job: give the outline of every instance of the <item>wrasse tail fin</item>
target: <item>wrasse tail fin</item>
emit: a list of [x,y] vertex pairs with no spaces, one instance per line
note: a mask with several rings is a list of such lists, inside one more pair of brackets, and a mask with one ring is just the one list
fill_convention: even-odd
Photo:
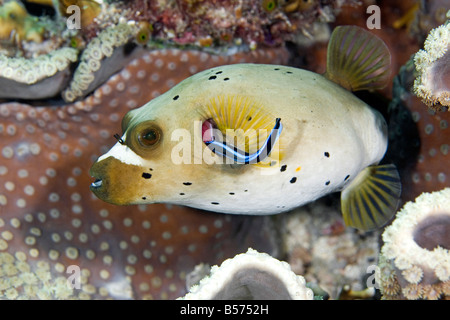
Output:
[[396,168],[393,164],[366,167],[341,193],[341,208],[346,225],[365,231],[373,230],[386,224],[392,217],[397,209],[401,192],[401,184],[399,175]]
[[327,70],[324,76],[334,82],[351,91],[380,89],[386,86],[389,80],[390,75],[391,57],[390,53],[385,43],[379,38],[373,34],[357,26],[338,26],[334,30],[329,41],[327,55]]

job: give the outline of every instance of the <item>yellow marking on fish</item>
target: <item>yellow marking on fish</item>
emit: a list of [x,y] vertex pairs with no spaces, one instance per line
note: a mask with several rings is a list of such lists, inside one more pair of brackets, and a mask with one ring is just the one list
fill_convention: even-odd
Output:
[[[224,135],[224,140],[229,141],[242,150],[248,153],[255,153],[261,146],[267,138],[273,127],[276,116],[267,111],[264,105],[247,97],[236,95],[220,95],[210,99],[208,104],[205,106],[205,110],[203,115],[205,119],[212,119],[216,125],[218,130]],[[272,166],[277,163],[282,159],[281,148],[279,140],[274,146],[270,155],[265,160],[253,165],[265,167]]]

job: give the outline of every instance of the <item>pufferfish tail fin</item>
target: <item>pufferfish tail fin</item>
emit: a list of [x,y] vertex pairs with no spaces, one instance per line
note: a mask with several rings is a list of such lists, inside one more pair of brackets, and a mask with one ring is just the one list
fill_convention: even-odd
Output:
[[324,76],[334,82],[351,91],[380,89],[386,86],[389,80],[390,75],[391,55],[386,45],[380,38],[362,28],[355,26],[338,26],[334,30],[329,41],[327,55],[327,70]]
[[382,226],[390,220],[396,211],[399,202],[401,191],[401,184],[399,175],[396,168],[392,163],[386,165],[370,166],[361,171],[355,179],[341,192],[341,208],[346,225],[365,231],[372,230]]

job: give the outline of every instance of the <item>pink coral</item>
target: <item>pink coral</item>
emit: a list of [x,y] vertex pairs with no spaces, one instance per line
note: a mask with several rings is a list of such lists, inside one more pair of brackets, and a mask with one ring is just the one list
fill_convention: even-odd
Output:
[[[185,294],[185,276],[199,262],[218,263],[224,257],[233,255],[251,245],[269,252],[275,249],[265,226],[270,221],[264,218],[251,218],[223,216],[180,207],[159,205],[126,207],[112,206],[97,199],[88,188],[92,181],[87,171],[98,156],[112,146],[114,133],[119,132],[121,119],[127,111],[141,105],[170,88],[183,79],[203,69],[223,64],[240,62],[285,63],[287,56],[284,48],[261,52],[242,53],[231,56],[217,56],[195,51],[157,50],[145,54],[135,60],[82,101],[59,107],[37,107],[13,102],[0,104],[0,136],[2,140],[0,153],[0,265],[9,271],[0,275],[0,297],[7,298],[173,298]],[[68,290],[65,280],[70,276],[70,265],[81,268],[81,289]],[[28,281],[17,282],[13,274]]]

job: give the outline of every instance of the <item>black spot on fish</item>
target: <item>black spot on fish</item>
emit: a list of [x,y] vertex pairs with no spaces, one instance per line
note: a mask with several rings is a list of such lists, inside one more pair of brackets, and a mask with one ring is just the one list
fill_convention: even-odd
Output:
[[287,165],[282,165],[280,169],[281,173],[282,172],[286,171],[287,167]]
[[223,71],[219,71],[214,74],[221,74],[222,72]]
[[153,169],[151,168],[148,169],[151,171],[153,171]]
[[227,81],[231,79],[227,77],[222,80]]
[[217,76],[213,76],[215,75],[211,76],[207,79],[209,80],[213,80],[217,78]]
[[228,193],[231,195],[235,195],[235,193],[233,192]]
[[350,175],[347,175],[344,180],[345,181],[347,181],[349,179]]
[[329,152],[325,152],[324,155],[325,157],[329,158],[330,156]]
[[273,69],[276,71],[281,70],[278,68]]
[[249,121],[253,120],[252,119],[252,117],[250,116],[246,119]]
[[185,193],[179,193],[179,195],[185,195]]
[[217,202],[211,202],[211,204],[215,205],[219,205],[219,203]]
[[177,100],[179,97],[179,95],[177,95],[173,97],[173,100]]
[[190,182],[183,182],[183,185],[190,186],[188,185],[192,185],[192,183]]
[[298,180],[296,179],[298,178],[294,177],[290,180],[290,184],[291,182],[292,184],[296,182]]
[[146,200],[146,197],[142,197],[142,200]]
[[288,74],[292,74],[294,72],[289,71],[285,72]]
[[328,181],[324,184],[328,186],[330,183],[330,181]]
[[152,175],[149,173],[144,173],[146,172],[142,173],[142,177],[145,179],[150,179]]
[[245,191],[244,189],[244,192],[248,192],[247,188]]

